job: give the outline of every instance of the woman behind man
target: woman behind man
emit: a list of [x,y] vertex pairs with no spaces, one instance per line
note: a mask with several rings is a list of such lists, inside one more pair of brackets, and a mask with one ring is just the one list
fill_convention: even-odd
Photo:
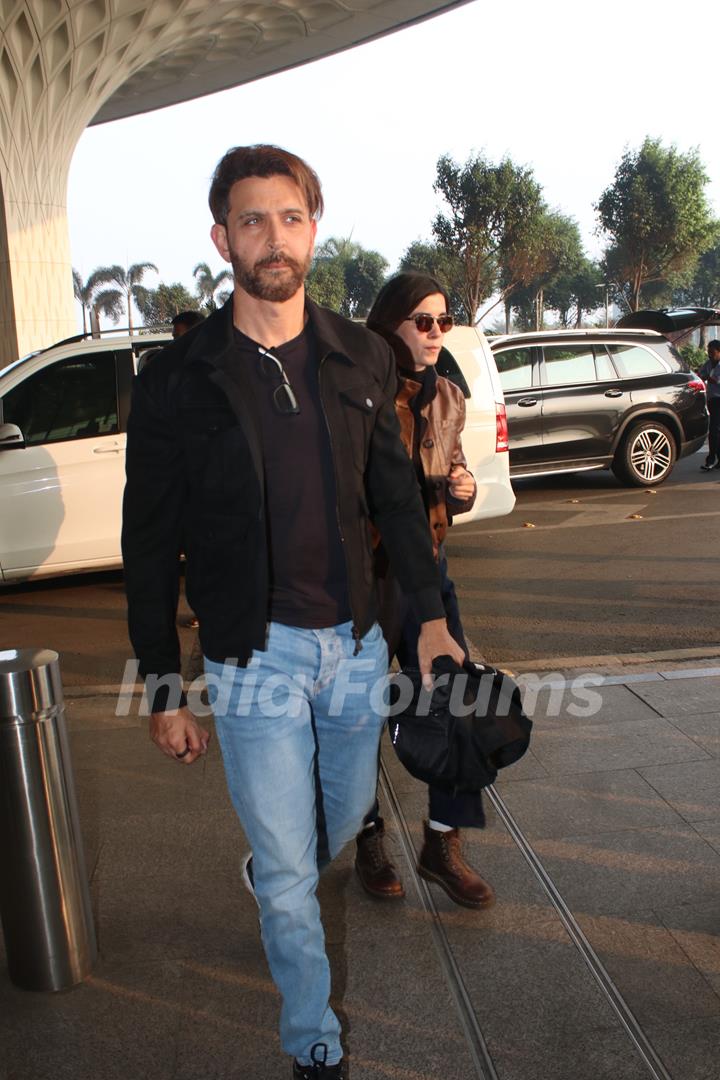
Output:
[[[461,390],[435,371],[445,334],[453,324],[447,292],[433,277],[417,273],[402,273],[391,279],[379,292],[366,324],[386,339],[394,351],[398,372],[398,388],[395,401],[403,442],[413,461],[424,500],[441,577],[443,598],[450,633],[468,655],[454,585],[449,577],[443,541],[454,514],[469,510],[475,502],[476,485],[462,452],[461,435],[465,419],[465,401]],[[417,869],[421,876],[440,885],[455,903],[472,908],[486,908],[495,900],[492,888],[463,860],[459,828],[482,828],[485,823],[481,794],[451,794],[430,785],[428,819],[424,824],[424,842]],[[381,546],[376,553],[381,612],[380,621],[391,657],[396,656],[401,667],[418,667],[417,644],[420,627],[395,580],[389,575]],[[384,828],[376,800],[357,839],[356,869],[364,889],[379,899],[397,899],[405,895],[403,886],[384,849]]]

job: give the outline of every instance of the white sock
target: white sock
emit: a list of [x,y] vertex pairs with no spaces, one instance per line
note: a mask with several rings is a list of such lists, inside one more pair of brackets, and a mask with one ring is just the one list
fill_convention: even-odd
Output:
[[430,828],[435,831],[442,832],[446,832],[453,831],[454,827],[435,821],[431,819],[428,823]]

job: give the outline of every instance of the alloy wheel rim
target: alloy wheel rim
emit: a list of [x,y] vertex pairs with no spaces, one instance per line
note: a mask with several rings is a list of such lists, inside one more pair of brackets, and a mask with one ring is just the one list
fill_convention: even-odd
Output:
[[657,429],[648,428],[643,430],[634,438],[630,448],[630,461],[634,472],[645,482],[656,481],[668,471],[672,462],[672,449],[669,438],[664,432]]

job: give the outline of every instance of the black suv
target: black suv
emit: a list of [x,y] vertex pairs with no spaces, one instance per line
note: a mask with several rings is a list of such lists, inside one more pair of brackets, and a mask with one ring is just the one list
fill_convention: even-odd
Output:
[[704,384],[661,333],[641,329],[598,329],[529,333],[501,336],[490,340],[505,397],[508,423],[511,479],[553,473],[610,468],[623,483],[633,486],[657,485],[667,479],[676,460],[701,448],[709,428]]

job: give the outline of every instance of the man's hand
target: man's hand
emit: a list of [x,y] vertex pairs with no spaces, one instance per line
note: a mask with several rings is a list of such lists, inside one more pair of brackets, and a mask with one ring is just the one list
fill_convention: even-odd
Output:
[[471,473],[460,465],[454,465],[449,475],[449,491],[452,496],[460,502],[472,497],[475,491],[475,480]]
[[448,655],[460,665],[465,661],[465,655],[463,650],[452,637],[448,631],[446,619],[442,618],[422,623],[418,643],[418,651],[419,665],[424,688],[432,691],[432,678],[431,671],[433,658],[442,655]]
[[200,726],[193,715],[187,707],[183,707],[178,710],[150,714],[150,736],[153,742],[168,756],[189,765],[206,752],[210,736],[209,732]]

